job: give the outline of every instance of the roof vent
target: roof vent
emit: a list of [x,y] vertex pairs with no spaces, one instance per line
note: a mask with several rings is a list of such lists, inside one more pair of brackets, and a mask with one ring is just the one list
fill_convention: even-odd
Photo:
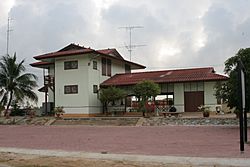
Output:
[[172,74],[172,71],[170,71],[166,73],[159,76],[162,78],[164,77]]
[[171,75],[172,73],[172,71],[170,71],[165,74],[166,75]]

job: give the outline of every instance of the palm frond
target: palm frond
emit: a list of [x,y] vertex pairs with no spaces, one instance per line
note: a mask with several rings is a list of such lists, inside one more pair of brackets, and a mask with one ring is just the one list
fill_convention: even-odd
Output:
[[14,97],[17,101],[22,102],[26,99],[26,98],[36,102],[38,101],[38,96],[34,93],[33,89],[38,86],[37,85],[37,76],[33,74],[29,73],[25,73],[24,60],[18,63],[17,60],[16,55],[15,53],[12,57],[8,55],[7,56],[3,56],[0,60],[0,89],[5,89],[5,93],[0,93],[2,94],[2,98],[1,103],[2,103],[6,104],[10,97],[9,96],[9,92],[13,92]]

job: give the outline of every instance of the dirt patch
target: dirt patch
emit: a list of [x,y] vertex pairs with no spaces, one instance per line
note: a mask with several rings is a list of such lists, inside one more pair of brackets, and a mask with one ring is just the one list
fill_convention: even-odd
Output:
[[3,165],[8,165],[12,167],[178,167],[190,167],[190,165],[179,165],[171,164],[149,163],[137,162],[125,161],[114,161],[110,160],[88,159],[81,158],[65,157],[44,156],[32,155],[21,154],[7,153],[0,153],[0,166]]

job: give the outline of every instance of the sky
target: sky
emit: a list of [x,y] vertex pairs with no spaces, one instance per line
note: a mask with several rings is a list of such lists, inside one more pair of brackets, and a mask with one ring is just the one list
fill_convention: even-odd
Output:
[[37,55],[56,51],[71,43],[79,44],[79,45],[96,49],[111,48],[116,48],[126,60],[130,59],[129,53],[125,45],[129,45],[129,31],[120,27],[135,26],[142,26],[143,28],[132,29],[132,45],[142,45],[144,46],[134,48],[132,52],[132,61],[147,66],[146,70],[156,70],[201,67],[214,67],[218,73],[223,73],[224,63],[228,58],[234,56],[240,48],[245,48],[250,46],[250,0],[138,0],[49,0],[0,0],[0,56],[7,54],[6,43],[7,21],[9,16],[11,18],[10,25],[9,55],[13,55],[15,51],[19,60],[25,59],[25,66],[28,72],[35,73],[39,78],[39,86],[42,86],[42,70],[30,67],[29,64],[36,61],[32,58]]

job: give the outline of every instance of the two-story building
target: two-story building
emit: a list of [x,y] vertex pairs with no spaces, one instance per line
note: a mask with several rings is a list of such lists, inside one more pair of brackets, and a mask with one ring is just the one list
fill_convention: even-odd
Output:
[[114,75],[120,73],[129,73],[133,70],[146,68],[145,66],[125,60],[115,49],[94,50],[94,49],[82,47],[74,44],[71,44],[58,51],[33,57],[40,62],[32,63],[31,66],[47,69],[48,75],[44,77],[46,87],[40,90],[49,92],[47,101],[55,104],[55,106],[63,106],[66,114],[72,114],[76,116],[90,116],[102,112],[102,105],[98,98],[98,92],[100,84]]
[[[217,82],[226,81],[228,78],[222,75],[216,74],[212,67],[174,70],[153,71],[132,73],[131,70],[143,69],[147,68],[145,66],[126,60],[118,53],[116,49],[112,49],[96,50],[73,44],[71,44],[58,51],[40,55],[33,57],[40,62],[32,63],[31,66],[46,69],[48,75],[45,75],[44,80],[45,87],[41,88],[40,90],[45,92],[45,101],[53,103],[56,106],[63,106],[67,116],[68,115],[75,116],[93,116],[102,112],[102,105],[98,98],[98,91],[100,87],[115,86],[130,90],[132,86],[141,81],[146,80],[151,80],[160,85],[161,89],[161,95],[165,95],[165,100],[170,98],[178,111],[188,112],[197,111],[197,107],[200,105],[209,105],[214,111],[219,102],[214,95],[214,87]],[[131,108],[131,100],[129,105]]]

